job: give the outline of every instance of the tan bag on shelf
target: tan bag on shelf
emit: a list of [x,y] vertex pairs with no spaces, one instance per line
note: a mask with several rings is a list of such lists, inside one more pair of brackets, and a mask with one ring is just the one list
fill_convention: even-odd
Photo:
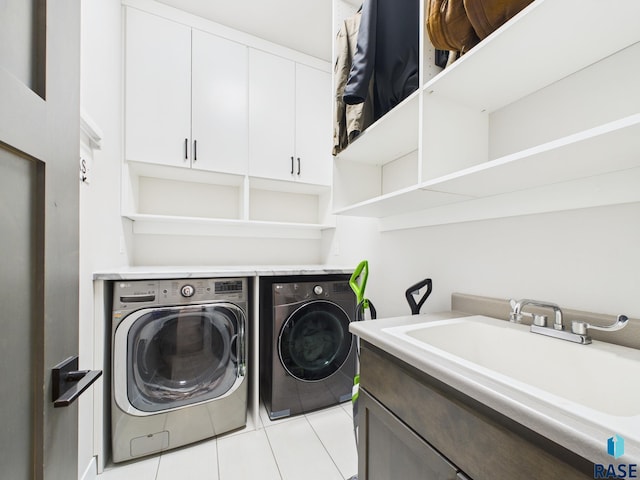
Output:
[[481,40],[485,38],[531,3],[534,0],[463,0],[464,6],[468,19],[473,27],[477,36]]
[[428,35],[432,44],[436,49],[450,51],[448,66],[458,57],[455,53],[464,54],[531,3],[534,0],[426,0],[426,26]]
[[480,41],[466,13],[463,0],[427,0],[427,31],[432,44],[436,49],[443,50],[455,51],[463,53],[469,50]]

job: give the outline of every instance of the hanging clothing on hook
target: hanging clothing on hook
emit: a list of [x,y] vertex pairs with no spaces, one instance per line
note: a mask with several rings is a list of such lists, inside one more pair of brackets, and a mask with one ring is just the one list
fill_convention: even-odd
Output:
[[419,0],[364,0],[362,17],[358,34],[357,46],[343,98],[346,104],[360,104],[367,98],[370,79],[373,77],[374,107],[374,120],[378,119],[418,88],[419,10]]
[[343,95],[356,49],[357,39],[361,17],[360,10],[355,14],[344,21],[336,37],[335,66],[334,64],[335,94],[333,141],[332,155],[336,155],[343,150],[363,131],[373,122],[373,98],[370,81],[368,98],[362,103],[354,105],[346,105],[343,99]]

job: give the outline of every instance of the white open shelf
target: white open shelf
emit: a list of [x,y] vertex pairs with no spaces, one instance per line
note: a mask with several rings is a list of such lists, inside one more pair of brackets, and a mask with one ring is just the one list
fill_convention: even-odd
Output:
[[420,206],[416,204],[411,212],[380,218],[380,231],[387,231],[464,222],[561,211],[629,203],[640,202],[640,189],[636,187],[640,182],[640,166],[630,169],[594,176],[539,186],[534,188],[483,197],[417,210]]
[[123,198],[123,217],[133,220],[133,233],[138,234],[171,235],[219,236],[272,238],[320,239],[322,230],[335,228],[335,224],[327,223],[335,220],[327,214],[331,195],[331,187],[281,181],[252,177],[126,161],[124,178],[128,181]]
[[593,177],[640,167],[640,113],[538,146],[428,181],[406,189],[362,202],[336,211],[336,214],[378,217],[386,217],[474,199],[515,192]]
[[138,234],[171,235],[218,236],[264,238],[320,239],[322,230],[335,228],[335,225],[323,224],[309,224],[285,222],[273,222],[249,220],[224,219],[178,216],[143,214],[126,214],[122,216],[133,220],[133,233]]
[[601,0],[535,0],[530,5],[424,86],[425,92],[443,96],[465,105],[475,107],[479,111],[492,112],[609,56],[640,40],[640,31],[637,20],[640,16],[640,2],[633,0],[617,1],[615,7],[603,12]]
[[[368,129],[338,157],[340,162],[351,161],[355,171],[339,181],[341,185],[352,186],[365,170],[357,165],[387,166],[408,152],[417,151],[421,168],[415,177],[415,184],[392,192],[360,188],[354,203],[338,203],[334,214],[381,218],[382,230],[587,207],[640,200],[640,195],[630,192],[629,178],[637,179],[640,168],[640,105],[635,105],[638,95],[617,96],[615,101],[626,101],[628,106],[617,114],[597,111],[586,124],[579,121],[580,111],[570,116],[572,106],[556,105],[553,94],[547,94],[559,84],[567,90],[589,75],[576,77],[577,72],[589,71],[602,72],[605,64],[613,67],[607,83],[585,83],[591,88],[613,88],[616,73],[623,61],[638,61],[640,1],[622,0],[603,16],[601,1],[593,0],[536,0],[526,8],[448,68],[426,82],[418,95],[414,94]],[[521,107],[532,94],[550,103],[547,114],[553,115],[554,108],[561,109],[567,123],[559,126],[555,135],[548,129],[538,145],[521,141],[520,148],[503,148],[504,154],[492,159],[488,155],[487,138],[499,138],[503,144],[510,144],[505,133],[495,136],[493,114],[509,111],[515,123],[522,120],[523,128],[535,128],[535,121],[545,122],[544,115],[525,122],[526,113]],[[338,198],[350,198],[336,191]]]
[[351,145],[339,154],[339,158],[350,161],[375,165],[382,165],[416,150],[418,146],[419,135],[417,122],[419,111],[419,91],[416,91],[402,102],[359,135]]

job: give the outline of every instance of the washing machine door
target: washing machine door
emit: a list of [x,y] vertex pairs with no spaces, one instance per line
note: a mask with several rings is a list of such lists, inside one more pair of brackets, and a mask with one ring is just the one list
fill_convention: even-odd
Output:
[[244,336],[246,319],[243,311],[233,303],[220,303],[212,304],[142,309],[131,314],[117,328],[114,337],[114,393],[118,406],[129,413],[143,415],[169,410],[223,396],[232,392],[237,387],[245,372]]
[[306,303],[293,312],[282,325],[278,340],[278,351],[281,362],[286,371],[294,377],[303,381],[319,381],[325,379],[338,371],[348,358],[354,340],[348,330],[350,321],[346,312],[336,304],[328,301],[319,300]]

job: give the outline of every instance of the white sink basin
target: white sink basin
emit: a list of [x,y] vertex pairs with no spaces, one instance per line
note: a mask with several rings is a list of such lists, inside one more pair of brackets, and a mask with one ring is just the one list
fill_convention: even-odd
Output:
[[588,414],[580,411],[583,406],[600,413],[617,417],[632,417],[640,415],[640,350],[617,346],[595,341],[589,345],[581,345],[531,333],[528,327],[482,316],[467,317],[395,327],[383,328],[382,331],[445,359],[465,369],[546,401],[573,413]]

